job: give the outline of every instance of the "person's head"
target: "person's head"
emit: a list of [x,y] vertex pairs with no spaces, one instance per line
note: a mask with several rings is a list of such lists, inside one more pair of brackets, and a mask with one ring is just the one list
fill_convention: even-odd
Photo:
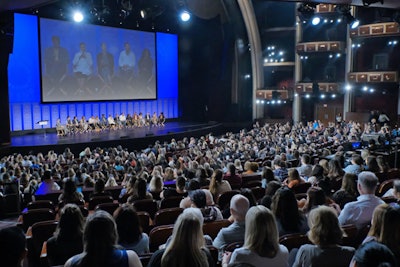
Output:
[[[102,52],[106,52],[107,51],[107,47],[106,43],[103,42],[101,45],[101,48]],[[104,116],[104,115],[105,114],[101,115]]]
[[358,183],[357,187],[360,194],[374,194],[378,183],[378,179],[376,175],[372,172],[368,171],[364,171],[359,174],[358,175]]
[[94,187],[94,191],[95,193],[99,193],[103,192],[105,188],[105,184],[104,180],[100,178],[101,179],[97,179],[97,181],[95,183]]
[[76,186],[74,182],[72,180],[68,179],[64,184],[64,193],[65,195],[69,195],[69,196],[74,194],[76,191]]
[[0,261],[2,266],[17,267],[21,267],[21,264],[27,253],[26,246],[26,239],[25,235],[21,229],[15,226],[6,228],[0,230]]
[[86,51],[86,44],[82,42],[81,44],[80,42],[80,49],[82,52]]
[[332,177],[335,177],[343,175],[343,170],[340,161],[336,159],[331,159],[328,164],[329,171],[328,175]]
[[147,183],[145,179],[141,178],[140,178],[136,180],[135,185],[134,187],[137,194],[140,198],[145,198],[147,191]]
[[311,211],[308,218],[308,222],[310,229],[308,236],[310,240],[313,244],[324,246],[329,245],[334,245],[338,244],[341,240],[343,236],[343,231],[340,226],[338,220],[337,216],[333,208],[325,206],[319,206]]
[[45,172],[44,170],[43,176],[43,180],[46,181],[50,181],[51,179],[51,172],[50,170],[46,170]]
[[76,240],[81,238],[83,233],[84,223],[84,218],[79,207],[75,204],[66,204],[62,209],[60,213],[60,217],[55,234],[58,240]]
[[279,248],[278,240],[279,236],[277,227],[275,219],[273,213],[267,208],[261,205],[257,205],[250,208],[247,212],[245,222],[246,226],[245,233],[245,238],[244,247],[252,251],[257,253],[259,256],[273,258],[277,253]]
[[302,165],[303,164],[309,164],[311,163],[311,159],[310,155],[306,154],[303,154],[301,158]]
[[215,204],[213,198],[212,194],[211,194],[210,190],[206,189],[200,189],[205,193],[206,199],[206,206],[213,206]]
[[397,263],[394,255],[388,247],[380,243],[373,241],[367,242],[361,245],[356,251],[352,260],[350,264],[351,267],[396,267]]
[[127,42],[126,41],[124,45],[125,51],[129,52],[127,51],[130,51],[130,44]]
[[289,230],[297,231],[300,223],[300,216],[298,208],[297,201],[295,195],[291,189],[285,187],[277,190],[272,198],[272,202],[271,207],[274,214],[279,221],[282,225],[284,229]]
[[394,254],[398,259],[400,255],[400,226],[399,228],[400,222],[400,212],[399,208],[391,207],[387,209],[387,210],[384,216],[380,235],[377,241],[386,245]]
[[174,225],[171,241],[167,246],[161,260],[161,266],[205,266],[207,263],[207,259],[204,253],[202,253],[201,248],[205,246],[202,227],[202,222],[196,209],[190,209],[187,211],[182,213],[177,219]]
[[267,180],[267,182],[269,182],[275,180],[275,177],[273,171],[270,167],[263,167],[262,176],[262,178]]
[[113,216],[116,222],[119,240],[118,239],[119,244],[131,244],[136,242],[141,239],[142,234],[142,230],[139,222],[139,218],[136,212],[131,204],[124,204],[117,208],[114,213]]
[[351,160],[352,164],[361,166],[364,163],[362,158],[361,155],[354,153],[352,154],[352,158]]
[[102,210],[98,210],[88,216],[84,230],[83,238],[85,255],[82,261],[83,266],[104,266],[107,258],[115,247],[117,243],[118,237],[117,229],[116,224],[112,216],[107,212]]
[[230,212],[233,217],[235,221],[244,221],[248,210],[250,205],[249,200],[244,196],[240,194],[239,194],[232,196],[230,203]]
[[323,178],[324,172],[324,170],[322,166],[318,164],[314,166],[311,173],[311,176],[315,176],[318,180],[319,179]]
[[201,189],[196,189],[198,190],[193,190],[188,193],[190,199],[193,207],[202,208],[204,208],[206,205],[206,196],[205,192]]
[[220,169],[216,169],[216,171],[215,169],[211,178],[211,182],[213,182],[214,179],[216,183],[220,183],[222,182],[223,174],[222,170]]
[[368,231],[368,236],[372,236],[377,238],[378,239],[380,237],[381,233],[381,229],[383,224],[383,220],[387,210],[391,208],[390,205],[386,204],[381,204],[377,206],[374,210],[371,222],[371,226],[369,232]]
[[313,186],[314,187],[310,187],[307,191],[307,194],[306,211],[309,211],[321,205],[325,205],[326,203],[326,196],[324,191],[322,188]]
[[182,191],[184,191],[186,183],[186,178],[183,176],[178,176],[176,182],[176,188]]
[[290,169],[288,172],[288,177],[289,181],[293,181],[296,180],[300,181],[301,179],[299,173],[297,169],[293,168],[294,169]]
[[342,189],[354,195],[357,195],[357,184],[356,179],[357,181],[357,175],[355,174],[349,173],[345,173],[345,174],[342,179],[342,184],[341,189]]
[[59,47],[60,45],[60,40],[59,36],[52,36],[52,42],[54,47]]

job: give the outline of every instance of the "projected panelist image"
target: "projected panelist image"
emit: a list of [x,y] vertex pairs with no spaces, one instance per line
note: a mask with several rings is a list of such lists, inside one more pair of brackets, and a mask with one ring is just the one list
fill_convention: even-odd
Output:
[[86,92],[85,91],[90,94],[92,94],[92,92],[89,88],[87,83],[92,73],[92,68],[93,64],[92,57],[90,53],[86,51],[86,44],[82,42],[79,47],[80,47],[80,49],[75,55],[73,61],[73,71],[75,76],[77,80],[78,88],[76,92],[75,91],[75,95],[79,94],[83,94]]
[[124,45],[124,50],[120,52],[119,59],[119,66],[120,74],[121,78],[126,85],[130,86],[133,80],[134,76],[134,71],[136,63],[136,57],[132,50],[131,49],[130,45],[127,41]]
[[150,50],[146,48],[143,51],[138,63],[138,71],[139,87],[142,88],[153,91],[152,87],[153,78],[154,80],[153,69],[154,63],[152,58],[151,57]]
[[112,82],[112,81],[114,74],[114,58],[112,54],[107,51],[107,47],[106,43],[102,43],[101,46],[101,51],[97,56],[97,65],[98,75],[102,83],[102,87],[100,90],[101,95],[103,93],[108,94],[113,93]]
[[49,96],[55,93],[61,92],[65,97],[67,94],[63,88],[63,82],[67,75],[68,70],[69,58],[68,50],[60,46],[60,40],[59,36],[52,36],[52,46],[47,48],[44,55],[44,60],[46,75],[47,86],[44,86],[49,90],[46,92],[46,96]]

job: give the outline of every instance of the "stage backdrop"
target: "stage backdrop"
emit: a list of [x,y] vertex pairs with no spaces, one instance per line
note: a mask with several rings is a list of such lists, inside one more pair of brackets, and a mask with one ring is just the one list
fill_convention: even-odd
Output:
[[93,115],[110,114],[114,115],[123,112],[132,114],[133,112],[156,113],[164,112],[167,118],[178,118],[178,36],[173,34],[156,33],[157,75],[157,100],[137,101],[78,102],[41,104],[39,49],[38,18],[32,15],[15,14],[14,47],[10,59],[8,71],[9,75],[10,129],[14,131],[37,129],[42,127],[36,122],[47,119],[49,123],[46,127],[54,127],[58,117],[64,123],[67,116],[89,117]]

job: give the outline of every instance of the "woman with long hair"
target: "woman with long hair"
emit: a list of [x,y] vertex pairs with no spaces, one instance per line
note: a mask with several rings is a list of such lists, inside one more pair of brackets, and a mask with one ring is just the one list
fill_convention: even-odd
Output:
[[219,195],[227,191],[231,191],[232,189],[228,181],[222,179],[223,177],[223,173],[221,169],[215,169],[211,177],[211,180],[209,188],[210,191],[213,196],[214,200],[216,201]]
[[117,248],[117,244],[118,236],[116,224],[111,215],[104,211],[100,210],[88,216],[83,235],[84,251],[83,253],[76,255],[69,259],[64,266],[67,267],[86,267],[90,266],[101,267],[143,267],[136,253],[130,250],[122,250]]
[[62,265],[71,257],[82,252],[83,251],[82,234],[83,236],[84,219],[81,212],[79,207],[74,204],[67,204],[62,208],[60,215],[60,219],[55,232],[54,236],[47,240],[47,257],[49,262],[49,266]]
[[282,188],[277,190],[277,191],[273,197],[271,207],[276,219],[278,227],[279,235],[282,236],[286,234],[297,233],[305,233],[308,231],[307,220],[305,216],[299,211],[297,201],[294,194],[292,190],[288,188]]
[[250,208],[247,212],[245,222],[246,226],[245,235],[245,241],[243,247],[237,249],[232,253],[231,258],[229,253],[225,253],[222,263],[223,267],[228,266],[228,259],[230,257],[230,265],[237,262],[242,262],[251,264],[256,267],[269,266],[279,267],[280,266],[284,267],[288,266],[288,257],[289,253],[287,248],[284,246],[279,244],[279,238],[278,231],[274,216],[272,212],[264,206],[259,205]]
[[320,206],[312,210],[309,215],[308,221],[310,229],[308,236],[310,240],[313,244],[305,244],[300,247],[297,253],[293,267],[308,266],[324,266],[347,267],[349,264],[354,254],[355,249],[351,247],[341,246],[339,244],[343,236],[343,231],[340,226],[336,213],[332,208],[324,206]]
[[142,232],[138,216],[132,205],[128,204],[124,204],[114,212],[114,218],[117,226],[118,236],[119,237],[118,242],[123,248],[135,251],[138,255],[148,253],[149,251],[149,238],[147,234]]
[[201,267],[214,266],[214,261],[209,252],[205,247],[205,244],[202,227],[202,223],[197,215],[191,212],[185,212],[180,215],[175,223],[171,239],[166,248],[162,250],[159,250],[153,254],[148,266],[157,267],[161,266],[164,267],[170,266],[177,267],[184,267],[188,266],[197,267]]
[[61,206],[67,203],[77,203],[82,202],[84,201],[84,197],[83,194],[77,191],[77,188],[75,184],[72,180],[67,180],[64,184],[64,189],[62,195],[61,193],[58,199],[61,204],[62,202]]
[[371,226],[366,238],[363,240],[363,244],[364,243],[372,241],[376,241],[380,238],[381,234],[382,224],[383,226],[383,220],[387,211],[392,207],[388,204],[384,203],[377,206],[374,210],[371,222]]
[[343,176],[341,189],[335,192],[332,197],[333,201],[336,203],[343,209],[345,204],[356,200],[358,196],[357,184],[356,179],[357,179],[357,175],[351,173],[347,173]]
[[140,178],[136,180],[134,187],[134,191],[132,195],[128,198],[128,202],[131,203],[134,201],[139,200],[149,199],[153,199],[152,194],[148,192],[147,191],[147,183],[145,179],[141,178]]

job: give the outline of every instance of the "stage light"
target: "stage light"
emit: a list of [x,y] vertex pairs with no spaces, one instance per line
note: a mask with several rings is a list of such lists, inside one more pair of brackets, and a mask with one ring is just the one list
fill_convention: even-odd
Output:
[[298,93],[295,93],[294,96],[297,97],[298,97]]
[[321,94],[320,98],[323,99],[325,99],[325,94]]
[[376,90],[372,88],[370,88],[369,92],[370,90],[370,93],[372,93]]
[[305,96],[307,99],[311,97],[309,96],[311,95],[307,94]]
[[336,98],[336,94],[332,94],[331,98],[332,96],[332,98]]
[[180,17],[181,21],[186,22],[190,20],[191,16],[189,12],[185,10],[180,13]]
[[[314,16],[315,10],[317,3],[303,3],[297,8],[299,18],[304,22],[305,21],[309,20]],[[317,23],[318,24],[320,21]],[[314,25],[316,25],[315,23]]]
[[256,100],[256,104],[260,104],[260,100]]
[[366,86],[364,86],[363,89],[363,91],[368,91],[368,87]]
[[83,21],[84,17],[82,13],[83,12],[77,11],[75,11],[73,15],[73,18],[75,22],[79,22],[78,23]]
[[349,24],[351,28],[351,29],[355,29],[359,26],[360,22],[359,20],[353,17],[352,16],[351,21]]
[[264,100],[261,100],[261,104],[264,104],[265,103]]
[[316,26],[317,25],[321,22],[321,21],[320,17],[314,17],[312,20],[312,25]]
[[349,84],[348,83],[345,87],[346,90],[349,91],[352,89],[351,85]]

